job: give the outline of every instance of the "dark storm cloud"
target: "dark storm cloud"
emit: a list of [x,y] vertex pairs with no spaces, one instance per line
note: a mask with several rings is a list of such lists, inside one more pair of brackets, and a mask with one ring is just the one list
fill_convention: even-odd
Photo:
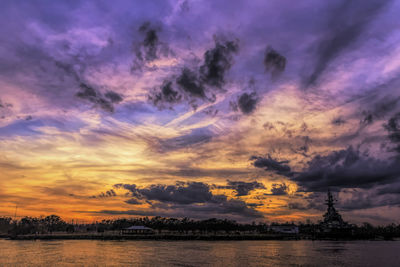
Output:
[[76,96],[80,97],[80,98],[89,100],[92,102],[97,102],[95,101],[98,97],[98,93],[91,87],[85,84],[81,84],[80,87],[81,91],[76,94]]
[[168,56],[170,53],[170,51],[167,44],[161,41],[160,42],[159,33],[162,27],[153,25],[149,22],[144,22],[138,29],[138,33],[143,37],[142,41],[138,44],[134,44],[134,51],[136,57],[133,63],[132,70],[142,69],[143,65],[148,62],[151,62],[158,59],[162,56]]
[[108,91],[104,96],[112,103],[118,103],[122,101],[123,99],[121,95],[117,93],[112,91]]
[[289,201],[287,206],[289,209],[305,211],[309,211],[313,209],[317,210],[321,212],[325,211],[326,209],[325,201],[326,199],[326,192],[321,193],[317,192],[319,193],[313,193],[308,196],[303,196],[301,200],[300,199],[294,200]]
[[308,167],[302,172],[296,175],[291,179],[296,182],[306,190],[311,191],[325,191],[329,188],[333,190],[339,190],[342,188],[370,188],[376,185],[391,183],[400,178],[400,165],[398,161],[393,159],[381,160],[374,158],[362,153],[358,150],[353,149],[351,146],[346,149],[332,152],[326,156],[316,156],[308,163]]
[[324,36],[320,39],[317,49],[317,54],[316,63],[311,74],[305,83],[308,85],[314,84],[332,61],[339,56],[356,42],[365,31],[368,26],[374,19],[391,0],[357,0],[355,1],[341,1],[340,5],[334,8],[328,19]]
[[250,219],[263,218],[261,213],[254,209],[254,205],[245,202],[237,199],[231,199],[220,202],[185,205],[174,204],[160,205],[154,205],[153,208],[142,210],[127,210],[123,211],[113,210],[103,210],[98,213],[105,214],[114,214],[112,215],[121,214],[147,216],[179,217],[185,217],[202,219],[211,217],[218,218],[224,218],[229,217],[241,220],[245,219],[246,220]]
[[263,218],[263,215],[258,211],[254,209],[254,205],[249,204],[241,200],[237,199],[229,199],[215,204],[213,203],[208,203],[205,205],[195,205],[185,209],[193,213],[193,217],[200,213],[204,217],[209,218],[209,214],[220,215],[226,216],[233,215],[237,215],[243,218]]
[[121,188],[125,189],[131,192],[134,196],[138,196],[138,194],[136,194],[137,190],[137,188],[135,184],[126,184],[118,183],[120,184],[115,184],[114,187],[118,189]]
[[64,71],[64,74],[68,76],[74,81],[75,87],[79,87],[80,91],[74,95],[79,98],[93,103],[95,107],[98,107],[105,111],[110,112],[114,112],[114,105],[120,103],[123,99],[121,95],[111,90],[107,92],[104,96],[97,90],[91,85],[90,85],[81,78],[82,75],[76,70],[75,70],[71,64],[65,63],[56,60],[55,64],[60,70]]
[[181,73],[179,77],[176,80],[177,85],[179,85],[182,90],[190,95],[194,97],[205,98],[206,94],[205,93],[205,89],[203,84],[199,79],[197,74],[193,71],[188,68],[184,68]]
[[227,41],[223,42],[219,41],[215,41],[215,47],[205,52],[203,64],[199,67],[193,66],[183,66],[178,75],[175,79],[171,77],[165,80],[162,86],[149,93],[148,98],[152,104],[160,108],[171,107],[171,104],[179,103],[183,100],[187,101],[195,110],[197,107],[196,101],[198,100],[210,102],[214,102],[216,98],[216,88],[221,90],[226,81],[225,77],[228,70],[232,67],[233,61],[233,56],[238,50],[238,46],[237,41]]
[[[129,49],[124,47],[129,45],[130,41],[126,36],[126,32],[129,22],[118,22],[118,27],[113,28],[113,24],[106,22],[107,16],[100,15],[102,11],[100,6],[78,0],[73,3],[69,1],[47,2],[10,2],[2,4],[0,20],[2,25],[0,40],[2,44],[0,70],[2,80],[17,87],[21,90],[38,96],[46,105],[59,108],[74,108],[80,105],[74,96],[81,84],[89,84],[86,78],[88,74],[99,74],[108,68],[101,68],[109,64],[115,64],[121,55],[130,53]],[[111,96],[96,100],[97,106],[107,110],[113,109],[108,102],[118,103],[118,98]],[[88,21],[97,27],[91,27],[82,21],[73,19],[73,17],[86,17]],[[111,41],[111,36],[120,37],[118,47]],[[132,7],[130,3],[125,2],[126,6]],[[100,86],[91,84],[91,88]],[[15,20],[16,16],[21,19]]]
[[232,181],[228,180],[227,183],[227,185],[221,186],[217,186],[217,188],[222,189],[231,189],[236,191],[236,196],[244,196],[249,195],[250,192],[256,189],[265,189],[265,187],[263,184],[256,181],[252,182],[236,181]]
[[389,139],[394,145],[394,150],[400,153],[400,113],[398,113],[396,114],[388,120],[387,124],[384,125],[385,129],[387,130],[389,135],[388,134]]
[[122,101],[122,97],[118,94],[112,91],[108,91],[105,96],[103,98],[102,94],[90,86],[84,83],[80,83],[80,89],[81,89],[77,94],[76,92],[76,96],[80,98],[88,101],[92,103],[106,111],[110,112],[114,112],[114,108],[113,103],[118,103]]
[[372,124],[373,122],[373,115],[370,113],[366,113],[362,114],[364,115],[360,121],[360,125],[362,126],[366,126]]
[[125,201],[125,203],[133,205],[138,205],[142,204],[141,202],[134,198],[132,198],[130,199]]
[[[399,188],[399,184],[398,184],[389,185],[379,186],[375,188],[365,190],[361,189],[346,189],[342,191],[343,195],[339,200],[338,207],[344,210],[356,210],[373,208],[385,206],[399,206],[400,204]],[[392,187],[396,188],[397,185],[397,190],[391,190]]]
[[140,193],[148,200],[156,200],[162,202],[167,202],[179,204],[189,204],[198,203],[213,202],[213,196],[209,189],[208,185],[201,183],[197,182],[193,182],[186,184],[168,185],[170,186],[162,185],[152,185],[148,188],[140,189]]
[[264,65],[267,72],[270,72],[272,77],[276,77],[284,71],[286,66],[286,58],[277,52],[277,51],[270,47],[267,47],[264,58]]
[[200,182],[190,182],[186,183],[178,182],[174,185],[170,185],[154,184],[144,188],[139,188],[134,185],[115,185],[116,189],[122,187],[130,191],[134,195],[144,199],[170,203],[181,204],[187,204],[200,203],[213,202],[218,201],[218,198],[214,200],[214,195],[212,194],[208,185]]
[[127,215],[150,216],[175,217],[187,217],[197,219],[203,219],[212,217],[217,218],[230,218],[240,220],[250,220],[263,218],[263,215],[258,211],[254,209],[254,205],[235,199],[231,199],[218,203],[210,203],[186,205],[168,205],[161,209],[132,210],[103,210],[95,213],[118,215]]
[[[201,217],[208,217],[212,214],[237,215],[242,217],[257,218],[262,218],[261,213],[255,210],[254,207],[239,199],[229,199],[224,195],[214,195],[211,191],[212,186],[201,182],[177,182],[173,185],[154,184],[144,187],[138,187],[133,184],[117,184],[113,186],[116,188],[123,188],[129,191],[134,198],[129,200],[136,204],[141,200],[147,201],[153,209],[158,209],[153,211],[145,211],[158,216],[165,216],[165,214],[170,214],[167,216],[181,216],[178,214],[184,214],[185,217],[189,216],[194,218]],[[260,187],[262,184],[257,184],[252,187]],[[238,189],[238,184],[234,183],[234,187]],[[135,211],[139,216],[142,211]],[[248,189],[244,188],[240,192],[244,192]]]
[[172,104],[181,102],[182,96],[178,91],[173,88],[173,82],[168,80],[165,80],[162,85],[159,92],[157,89],[153,94],[149,94],[148,98],[152,103],[154,106],[158,106],[162,109],[164,107],[164,103]]
[[[377,201],[379,200],[376,199],[372,200],[368,194],[368,198],[366,195],[365,198],[358,198],[343,202],[339,205],[340,209],[348,211],[355,210],[369,209],[370,208],[379,207],[387,205],[392,205],[397,203],[395,202],[390,202],[382,203]],[[396,202],[399,203],[400,203],[400,202]]]
[[113,197],[117,196],[116,192],[112,189],[109,190],[105,192],[101,192],[99,195],[91,196],[91,198],[106,198]]
[[243,114],[251,114],[256,108],[256,106],[259,100],[257,95],[254,91],[253,93],[244,93],[239,97],[238,102],[237,104],[240,110]]
[[400,199],[400,178],[399,181],[396,183],[382,186],[376,189],[376,193],[379,195],[394,194],[398,195]]
[[221,88],[225,83],[225,76],[226,72],[230,69],[233,63],[233,54],[238,52],[238,41],[230,41],[222,42],[216,41],[214,48],[209,50],[205,52],[204,57],[204,63],[200,68],[200,72],[202,80],[207,84],[213,86]]
[[272,171],[277,173],[280,174],[290,176],[291,174],[291,169],[289,165],[286,164],[290,162],[288,161],[278,161],[274,159],[269,156],[266,158],[258,156],[253,156],[249,159],[253,161],[253,165],[258,168],[262,168],[268,171]]
[[151,27],[149,22],[146,22],[140,26],[138,30],[140,33],[144,34],[144,39],[142,44],[144,49],[144,53],[139,53],[139,57],[148,61],[151,61],[157,58],[157,47],[159,43],[159,39],[157,33],[157,29]]
[[87,100],[106,111],[112,112],[114,108],[113,104],[119,103],[123,99],[120,95],[112,91],[108,91],[105,99],[100,93],[87,83],[83,77],[85,71],[91,64],[95,64],[91,56],[83,52],[78,52],[72,55],[66,51],[59,51],[63,58],[58,58],[54,55],[41,43],[34,44],[22,42],[10,49],[10,53],[15,57],[24,59],[15,63],[12,57],[4,59],[3,64],[9,64],[14,67],[4,67],[6,72],[19,65],[18,71],[16,70],[10,75],[0,70],[0,75],[4,75],[6,79],[12,78],[19,71],[31,79],[27,85],[24,80],[18,79],[12,79],[12,83],[19,83],[19,86],[28,90],[36,90],[35,94],[39,94],[42,98],[47,99],[49,103],[59,106],[75,106],[73,98],[74,92],[78,87],[81,91],[75,94],[79,98]]
[[13,105],[9,103],[4,103],[0,98],[0,119],[3,119],[12,114],[12,107]]
[[287,195],[288,192],[287,192],[289,188],[288,187],[285,183],[281,183],[283,184],[273,184],[271,190],[271,194],[274,195]]

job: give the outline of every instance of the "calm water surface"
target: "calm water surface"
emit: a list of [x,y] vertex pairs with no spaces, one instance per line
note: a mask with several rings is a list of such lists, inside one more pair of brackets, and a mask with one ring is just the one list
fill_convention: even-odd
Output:
[[50,241],[20,241],[0,240],[0,266],[246,266],[381,266],[400,266],[400,241],[352,241],[348,242],[314,241],[185,241],[109,241],[86,240]]

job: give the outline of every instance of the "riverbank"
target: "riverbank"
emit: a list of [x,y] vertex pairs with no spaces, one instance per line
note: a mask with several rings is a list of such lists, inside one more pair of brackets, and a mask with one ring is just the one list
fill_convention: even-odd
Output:
[[42,234],[40,235],[1,235],[0,238],[14,240],[175,240],[179,241],[192,240],[216,241],[221,240],[221,241],[260,240],[345,240],[349,241],[354,240],[392,240],[397,241],[400,239],[386,239],[380,236],[373,238],[362,238],[349,236],[347,237],[340,237],[324,236],[315,237],[300,235],[274,235],[270,234],[248,235],[173,235],[169,234],[157,235],[110,235],[88,234]]
[[26,235],[10,236],[6,236],[7,239],[18,240],[183,240],[205,240],[209,241],[216,240],[282,240],[296,240],[301,238],[299,236],[291,235],[101,235],[79,234],[67,234],[61,235],[59,234],[55,235],[47,234],[42,235]]

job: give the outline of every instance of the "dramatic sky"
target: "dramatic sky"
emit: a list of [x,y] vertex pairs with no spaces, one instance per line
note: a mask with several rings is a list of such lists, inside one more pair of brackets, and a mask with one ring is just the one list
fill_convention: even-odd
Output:
[[52,1],[48,0],[12,1],[3,0],[0,7],[0,216],[13,216],[17,205],[17,216],[35,216],[57,214],[68,220],[74,218],[88,221],[129,216],[157,216],[203,218],[215,217],[247,221],[292,221],[321,219],[326,191],[330,188],[338,199],[337,206],[346,220],[355,223],[366,221],[381,224],[400,221],[400,1],[372,0],[293,1],[289,0],[213,1],[192,0],[178,1]]

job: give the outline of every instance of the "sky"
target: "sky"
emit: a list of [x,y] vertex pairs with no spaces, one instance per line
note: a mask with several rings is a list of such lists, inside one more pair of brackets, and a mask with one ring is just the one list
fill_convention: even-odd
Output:
[[52,1],[48,0],[14,1],[3,0],[0,4],[0,165],[0,216],[36,216],[56,214],[67,220],[93,221],[108,218],[139,216],[189,217],[195,219],[226,218],[243,222],[257,221],[270,222],[322,220],[327,189],[335,193],[338,208],[345,220],[355,223],[387,224],[400,222],[400,48],[400,1],[381,0],[327,1],[307,0],[294,2],[287,0],[223,1],[219,0],[151,1]]

